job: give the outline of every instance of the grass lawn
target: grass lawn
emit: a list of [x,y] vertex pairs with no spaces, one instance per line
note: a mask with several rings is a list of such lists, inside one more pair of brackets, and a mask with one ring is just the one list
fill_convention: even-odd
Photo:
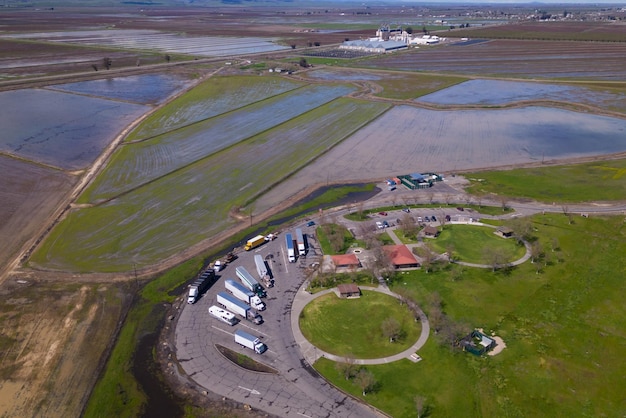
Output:
[[517,244],[516,240],[512,239],[504,239],[494,234],[495,229],[489,227],[485,227],[459,224],[460,225],[447,225],[436,239],[426,240],[436,252],[441,253],[446,252],[450,245],[454,248],[454,254],[457,260],[474,263],[489,264],[490,260],[487,251],[493,251],[498,249],[506,256],[505,259],[508,262],[514,261],[522,257],[525,253],[525,247]]
[[[419,337],[421,330],[420,323],[414,320],[406,305],[400,305],[399,301],[391,296],[371,291],[363,291],[360,299],[340,299],[333,293],[319,297],[305,307],[300,317],[300,327],[305,337],[320,349],[338,355],[346,356],[350,355],[356,358],[377,358],[398,353],[410,347]],[[400,325],[402,330],[400,338],[394,342],[389,342],[389,338],[384,336],[382,330],[382,323],[389,318],[394,318]]]
[[534,199],[538,201],[562,203],[623,200],[626,195],[626,159],[619,159],[564,166],[541,167],[539,168],[469,173],[465,175],[472,183],[465,191],[474,194],[485,194],[492,193],[500,195]]
[[[425,397],[431,416],[443,417],[474,416],[622,416],[626,411],[626,401],[623,395],[623,377],[626,373],[623,350],[626,345],[626,308],[624,304],[626,271],[626,226],[623,217],[580,218],[570,225],[566,217],[554,214],[531,217],[537,240],[547,249],[542,272],[538,274],[530,262],[507,271],[492,271],[452,265],[434,273],[414,271],[401,275],[393,284],[393,289],[404,287],[427,312],[429,296],[436,292],[441,296],[445,313],[454,321],[466,324],[467,330],[480,327],[503,338],[507,347],[495,357],[478,357],[440,345],[433,334],[419,353],[423,360],[417,364],[406,361],[368,367],[379,383],[377,391],[367,395],[363,399],[394,417],[416,417],[413,400],[416,395]],[[362,397],[356,385],[339,375],[332,362],[321,358],[314,366],[335,384],[358,397]],[[552,241],[559,242],[554,252],[549,249]]]

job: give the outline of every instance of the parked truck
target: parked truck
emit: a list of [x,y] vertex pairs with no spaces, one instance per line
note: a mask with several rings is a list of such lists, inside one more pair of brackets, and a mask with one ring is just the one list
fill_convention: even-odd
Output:
[[219,292],[217,295],[217,303],[225,307],[225,309],[229,310],[239,315],[245,319],[249,320],[257,324],[261,324],[263,320],[262,316],[255,311],[253,311],[249,305],[241,301],[230,294],[225,292]]
[[214,274],[213,270],[209,269],[204,272],[190,285],[188,293],[187,303],[194,304],[199,298],[203,292],[207,290],[209,286],[213,283],[214,279]]
[[294,262],[296,261],[294,245],[293,239],[291,233],[287,233],[285,236],[287,252],[287,255],[289,262]]
[[266,307],[259,297],[250,290],[245,287],[241,284],[231,279],[227,279],[225,282],[225,286],[226,290],[230,291],[235,297],[249,304],[250,306],[258,311],[263,311]]
[[236,325],[239,321],[233,313],[214,305],[208,309],[210,315],[223,322],[228,324],[232,326]]
[[247,251],[249,251],[261,245],[266,242],[266,237],[263,235],[257,235],[257,236],[248,240],[243,248]]
[[252,335],[244,331],[240,330],[236,330],[234,334],[235,336],[235,343],[237,343],[244,347],[248,348],[259,354],[263,354],[267,350],[267,346],[261,342],[259,338]]
[[299,255],[302,256],[306,255],[306,247],[303,233],[301,228],[297,228],[296,231],[296,241]]
[[260,254],[256,254],[254,258],[258,275],[263,282],[266,287],[273,287],[274,283],[270,275],[265,261]]
[[267,294],[263,288],[256,279],[254,279],[250,273],[242,266],[238,266],[235,270],[237,275],[241,281],[244,286],[253,292],[258,296],[263,298],[267,296]]

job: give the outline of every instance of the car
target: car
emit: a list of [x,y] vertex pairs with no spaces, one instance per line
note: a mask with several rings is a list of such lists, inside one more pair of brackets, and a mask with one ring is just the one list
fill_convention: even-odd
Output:
[[417,217],[417,222],[422,222],[422,217],[417,216],[419,217]]
[[426,222],[430,222],[431,221],[429,216],[425,216],[425,218],[424,218]]
[[445,220],[449,222],[451,219],[450,215],[445,215]]
[[382,211],[378,213],[379,215],[383,216],[387,216],[387,212]]
[[408,208],[403,208],[402,211],[406,213],[410,213],[410,209]]
[[434,222],[438,221],[437,220],[435,216],[433,216],[435,215],[431,216],[431,220]]
[[376,225],[378,229],[383,229],[384,227],[382,222],[378,221],[376,221]]
[[388,228],[390,226],[388,222],[387,221],[383,221],[383,223],[382,223],[384,228]]
[[315,224],[315,222],[314,221],[311,221],[307,222],[306,226],[309,227],[314,226]]
[[464,211],[464,208],[462,207],[457,207],[457,210],[460,211]]

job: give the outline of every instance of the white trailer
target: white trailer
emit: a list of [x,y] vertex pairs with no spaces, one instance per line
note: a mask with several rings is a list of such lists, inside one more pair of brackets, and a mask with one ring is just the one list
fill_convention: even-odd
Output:
[[297,228],[296,231],[296,241],[299,255],[302,256],[306,255],[306,247],[303,233],[301,228]]
[[294,245],[293,239],[291,233],[287,233],[285,236],[286,245],[287,251],[287,255],[289,262],[294,262],[296,261]]
[[243,285],[260,297],[266,297],[267,295],[263,287],[259,284],[257,280],[253,278],[251,274],[242,266],[238,266],[235,270],[237,275],[241,281]]
[[268,268],[266,262],[260,254],[256,254],[254,257],[255,264],[256,266],[257,272],[260,278],[267,287],[273,287],[273,282],[269,274]]
[[248,304],[253,308],[259,311],[263,311],[266,307],[259,297],[252,292],[241,284],[231,279],[227,279],[225,282],[225,288],[229,291],[237,298]]
[[263,318],[257,313],[251,310],[251,307],[228,293],[224,292],[219,292],[217,295],[217,302],[228,310],[229,310],[239,315],[245,319],[250,320],[256,324],[260,324],[263,322]]
[[237,329],[234,334],[235,338],[235,342],[239,344],[244,347],[248,348],[254,351],[259,354],[263,353],[267,350],[267,346],[261,342],[259,338],[247,333],[247,332]]
[[228,324],[232,326],[237,324],[239,321],[233,313],[214,305],[208,309],[210,315],[223,322]]

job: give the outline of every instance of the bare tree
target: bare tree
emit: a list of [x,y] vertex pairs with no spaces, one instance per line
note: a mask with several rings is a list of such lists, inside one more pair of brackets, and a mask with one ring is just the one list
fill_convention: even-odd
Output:
[[366,396],[366,393],[371,391],[376,387],[377,382],[373,374],[369,370],[362,368],[364,369],[359,370],[355,377],[355,382],[362,391],[363,396]]
[[414,398],[414,402],[416,410],[417,416],[417,418],[421,418],[423,415],[426,409],[426,400],[423,396],[417,395]]
[[454,259],[454,253],[455,249],[454,244],[450,242],[450,243],[447,244],[446,249],[448,260],[450,262],[452,262]]
[[446,205],[450,205],[450,204],[452,200],[452,195],[450,193],[446,193],[444,196],[444,198]]
[[428,308],[428,317],[430,326],[436,334],[444,327],[444,323],[446,319],[443,310],[443,303],[440,296],[439,296],[438,292],[435,292],[430,295],[429,299]]
[[564,215],[568,217],[568,222],[570,225],[574,223],[574,220],[573,215],[569,210],[569,206],[567,205],[563,205],[562,208]]
[[358,371],[358,367],[357,367],[355,358],[351,355],[346,355],[341,361],[337,362],[335,366],[338,371],[343,375],[346,380],[350,380],[351,378],[355,377]]
[[507,209],[509,200],[507,196],[502,195],[501,197],[500,195],[500,201],[502,210],[504,213]]
[[420,255],[422,259],[421,266],[425,271],[427,273],[433,271],[433,266],[436,258],[436,254],[432,250],[428,244],[429,243],[424,243],[424,245],[419,248],[420,252]]
[[465,194],[464,199],[466,203],[468,206],[471,205],[472,201],[472,195],[468,194]]
[[530,245],[530,249],[531,263],[534,263],[540,260],[544,254],[544,251],[542,246],[540,242],[539,241],[535,241]]
[[479,193],[475,195],[476,201],[479,208],[482,208],[482,201],[484,197],[482,193]]
[[390,343],[394,342],[400,335],[402,329],[400,324],[394,317],[390,317],[385,319],[381,325],[381,329],[384,336],[389,339]]
[[551,241],[551,251],[554,252],[560,250],[560,245],[559,241],[557,237],[553,237]]
[[498,269],[502,267],[506,260],[505,254],[504,254],[502,249],[498,247],[495,248],[485,247],[483,251],[484,253],[484,257],[488,262],[488,263],[492,268],[492,272],[494,272]]
[[401,220],[401,225],[399,228],[405,236],[414,239],[419,231],[419,227],[416,223],[415,219],[408,213],[403,213]]

